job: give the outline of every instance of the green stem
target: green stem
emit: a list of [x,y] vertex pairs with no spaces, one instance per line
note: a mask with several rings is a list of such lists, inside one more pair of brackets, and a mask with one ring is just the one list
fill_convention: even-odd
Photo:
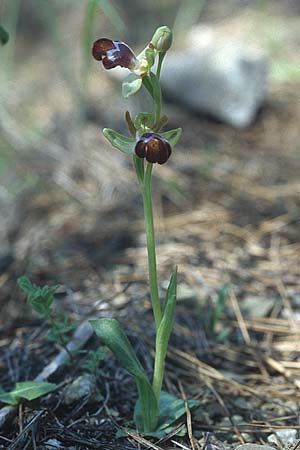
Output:
[[161,114],[161,92],[159,92],[159,95],[156,102],[155,103],[155,108],[156,106],[155,113],[155,123],[156,123],[160,120]]
[[163,60],[165,56],[166,53],[164,52],[160,52],[159,55],[158,63],[157,68],[156,75],[159,81],[160,77],[161,71]]
[[59,344],[61,345],[68,355],[70,359],[70,361],[73,361],[73,356],[71,352],[69,350],[66,343],[65,342],[57,324],[57,322],[55,318],[50,314],[48,317],[50,325],[54,331],[55,332],[57,333],[57,336]]
[[160,52],[159,54],[156,75],[158,81],[159,89],[159,95],[154,99],[156,108],[156,121],[157,123],[160,119],[161,113],[161,90],[160,83],[159,83],[162,65],[166,52]]
[[158,403],[159,404],[164,374],[165,362],[166,354],[161,347],[159,342],[156,340],[155,356],[154,369],[153,377],[153,381],[152,385],[154,393]]
[[149,275],[150,291],[151,300],[156,328],[156,332],[157,331],[161,321],[162,314],[158,291],[157,272],[156,262],[155,239],[153,216],[152,200],[151,195],[151,177],[153,164],[148,163],[145,173],[143,187],[142,191],[143,197],[144,212],[147,244],[148,260]]

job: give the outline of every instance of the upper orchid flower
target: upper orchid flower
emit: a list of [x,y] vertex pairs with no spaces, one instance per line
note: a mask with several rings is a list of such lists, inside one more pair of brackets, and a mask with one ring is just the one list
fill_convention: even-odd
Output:
[[102,61],[103,65],[106,69],[111,69],[117,66],[124,67],[133,70],[138,65],[138,61],[133,51],[128,45],[121,41],[113,41],[109,39],[105,38],[101,38],[94,42],[92,50],[93,57],[98,61]]
[[93,45],[92,52],[93,56],[96,60],[101,61],[105,69],[111,69],[120,66],[128,69],[138,76],[142,77],[149,74],[151,66],[143,53],[137,58],[133,51],[127,44],[122,41],[114,41],[106,38],[102,38],[95,41]]

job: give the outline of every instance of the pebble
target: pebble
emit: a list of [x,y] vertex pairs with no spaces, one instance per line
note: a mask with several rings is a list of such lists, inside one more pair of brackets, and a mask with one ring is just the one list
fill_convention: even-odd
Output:
[[295,429],[284,429],[276,431],[277,438],[278,437],[284,445],[291,444],[295,443],[295,442],[297,439],[297,430]]
[[94,376],[89,374],[85,374],[80,376],[73,381],[66,389],[64,393],[63,402],[65,405],[69,405],[75,402],[77,402],[87,397],[89,398],[89,402],[97,402],[103,400],[103,396],[98,389],[96,384],[96,380]]
[[59,441],[56,439],[50,439],[44,443],[44,450],[51,450],[62,449],[63,447],[63,446],[60,441]]
[[235,450],[274,450],[274,447],[268,445],[264,445],[249,443],[245,443],[247,444],[241,444],[236,447],[235,446]]

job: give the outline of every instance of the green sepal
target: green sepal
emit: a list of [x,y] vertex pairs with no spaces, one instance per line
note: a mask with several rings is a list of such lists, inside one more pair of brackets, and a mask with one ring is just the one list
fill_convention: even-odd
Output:
[[125,114],[125,120],[129,131],[132,136],[135,137],[136,135],[136,129],[133,122],[131,118],[130,112],[128,111],[126,111]]
[[0,42],[3,46],[4,45],[9,41],[9,34],[4,27],[0,25]]
[[21,399],[25,399],[30,401],[40,397],[56,389],[56,384],[43,382],[29,381],[21,382],[17,383],[14,389],[10,392],[6,392],[0,387],[0,402],[5,403],[11,405],[16,405],[20,403]]
[[135,140],[133,137],[129,137],[121,134],[109,128],[103,128],[103,133],[105,137],[111,144],[111,145],[124,153],[129,154],[134,154]]
[[168,122],[168,117],[165,115],[163,116],[159,119],[157,123],[156,122],[153,128],[153,131],[158,133]]
[[131,74],[127,77],[126,77],[122,84],[122,95],[126,100],[129,96],[133,95],[138,92],[142,85],[142,78],[134,74]]
[[182,133],[182,129],[181,128],[177,128],[177,129],[170,130],[159,134],[170,143],[173,147],[176,145],[180,138]]
[[153,128],[155,119],[153,114],[151,113],[146,112],[142,112],[137,114],[134,120],[134,125],[137,130],[142,130],[142,132],[145,132],[147,129],[150,130]]
[[151,431],[156,429],[158,417],[158,405],[151,385],[145,372],[120,324],[117,320],[104,318],[102,319],[91,320],[90,322],[97,335],[106,346],[109,347],[122,366],[133,376],[136,382],[141,407],[139,411],[135,416],[136,425],[140,431]]
[[150,68],[154,65],[155,61],[155,50],[152,48],[148,47],[145,51],[145,57],[149,65],[149,69]]

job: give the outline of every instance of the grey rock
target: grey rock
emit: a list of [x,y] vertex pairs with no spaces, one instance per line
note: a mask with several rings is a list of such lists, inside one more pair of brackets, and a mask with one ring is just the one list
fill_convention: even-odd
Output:
[[293,444],[297,439],[297,430],[295,429],[284,429],[276,431],[276,434],[277,436],[284,445]]
[[63,446],[60,441],[59,441],[56,439],[49,439],[49,440],[45,442],[44,447],[45,450],[51,450],[62,449],[63,447]]
[[14,406],[13,406],[7,405],[9,406],[5,406],[0,409],[0,431],[6,424],[6,423],[14,413],[16,409]]
[[266,317],[273,307],[276,301],[277,300],[273,298],[258,297],[250,296],[244,299],[241,304],[243,311],[245,311],[246,315],[250,316],[259,317]]
[[208,114],[237,128],[243,128],[249,126],[253,121],[259,108],[266,99],[268,66],[267,59],[262,51],[242,43],[237,39],[231,38],[228,33],[220,37],[220,34],[215,34],[213,28],[208,26],[201,26],[189,34],[187,40],[191,44],[184,50],[176,51],[168,55],[161,78],[163,91],[167,96],[198,113]]
[[273,434],[270,434],[267,438],[268,443],[272,444],[277,448],[281,448],[282,446],[282,444],[278,437],[275,433],[271,433]]
[[242,444],[235,447],[235,450],[274,450],[274,447],[272,447],[268,445],[264,445],[249,443],[245,444]]
[[253,442],[254,439],[253,435],[252,435],[248,433],[241,433],[241,435],[245,442],[249,443]]
[[73,403],[81,400],[88,397],[91,402],[97,402],[103,400],[103,397],[96,386],[96,382],[95,377],[89,374],[85,374],[80,376],[73,381],[66,389],[64,393],[63,402],[65,405],[69,405]]

